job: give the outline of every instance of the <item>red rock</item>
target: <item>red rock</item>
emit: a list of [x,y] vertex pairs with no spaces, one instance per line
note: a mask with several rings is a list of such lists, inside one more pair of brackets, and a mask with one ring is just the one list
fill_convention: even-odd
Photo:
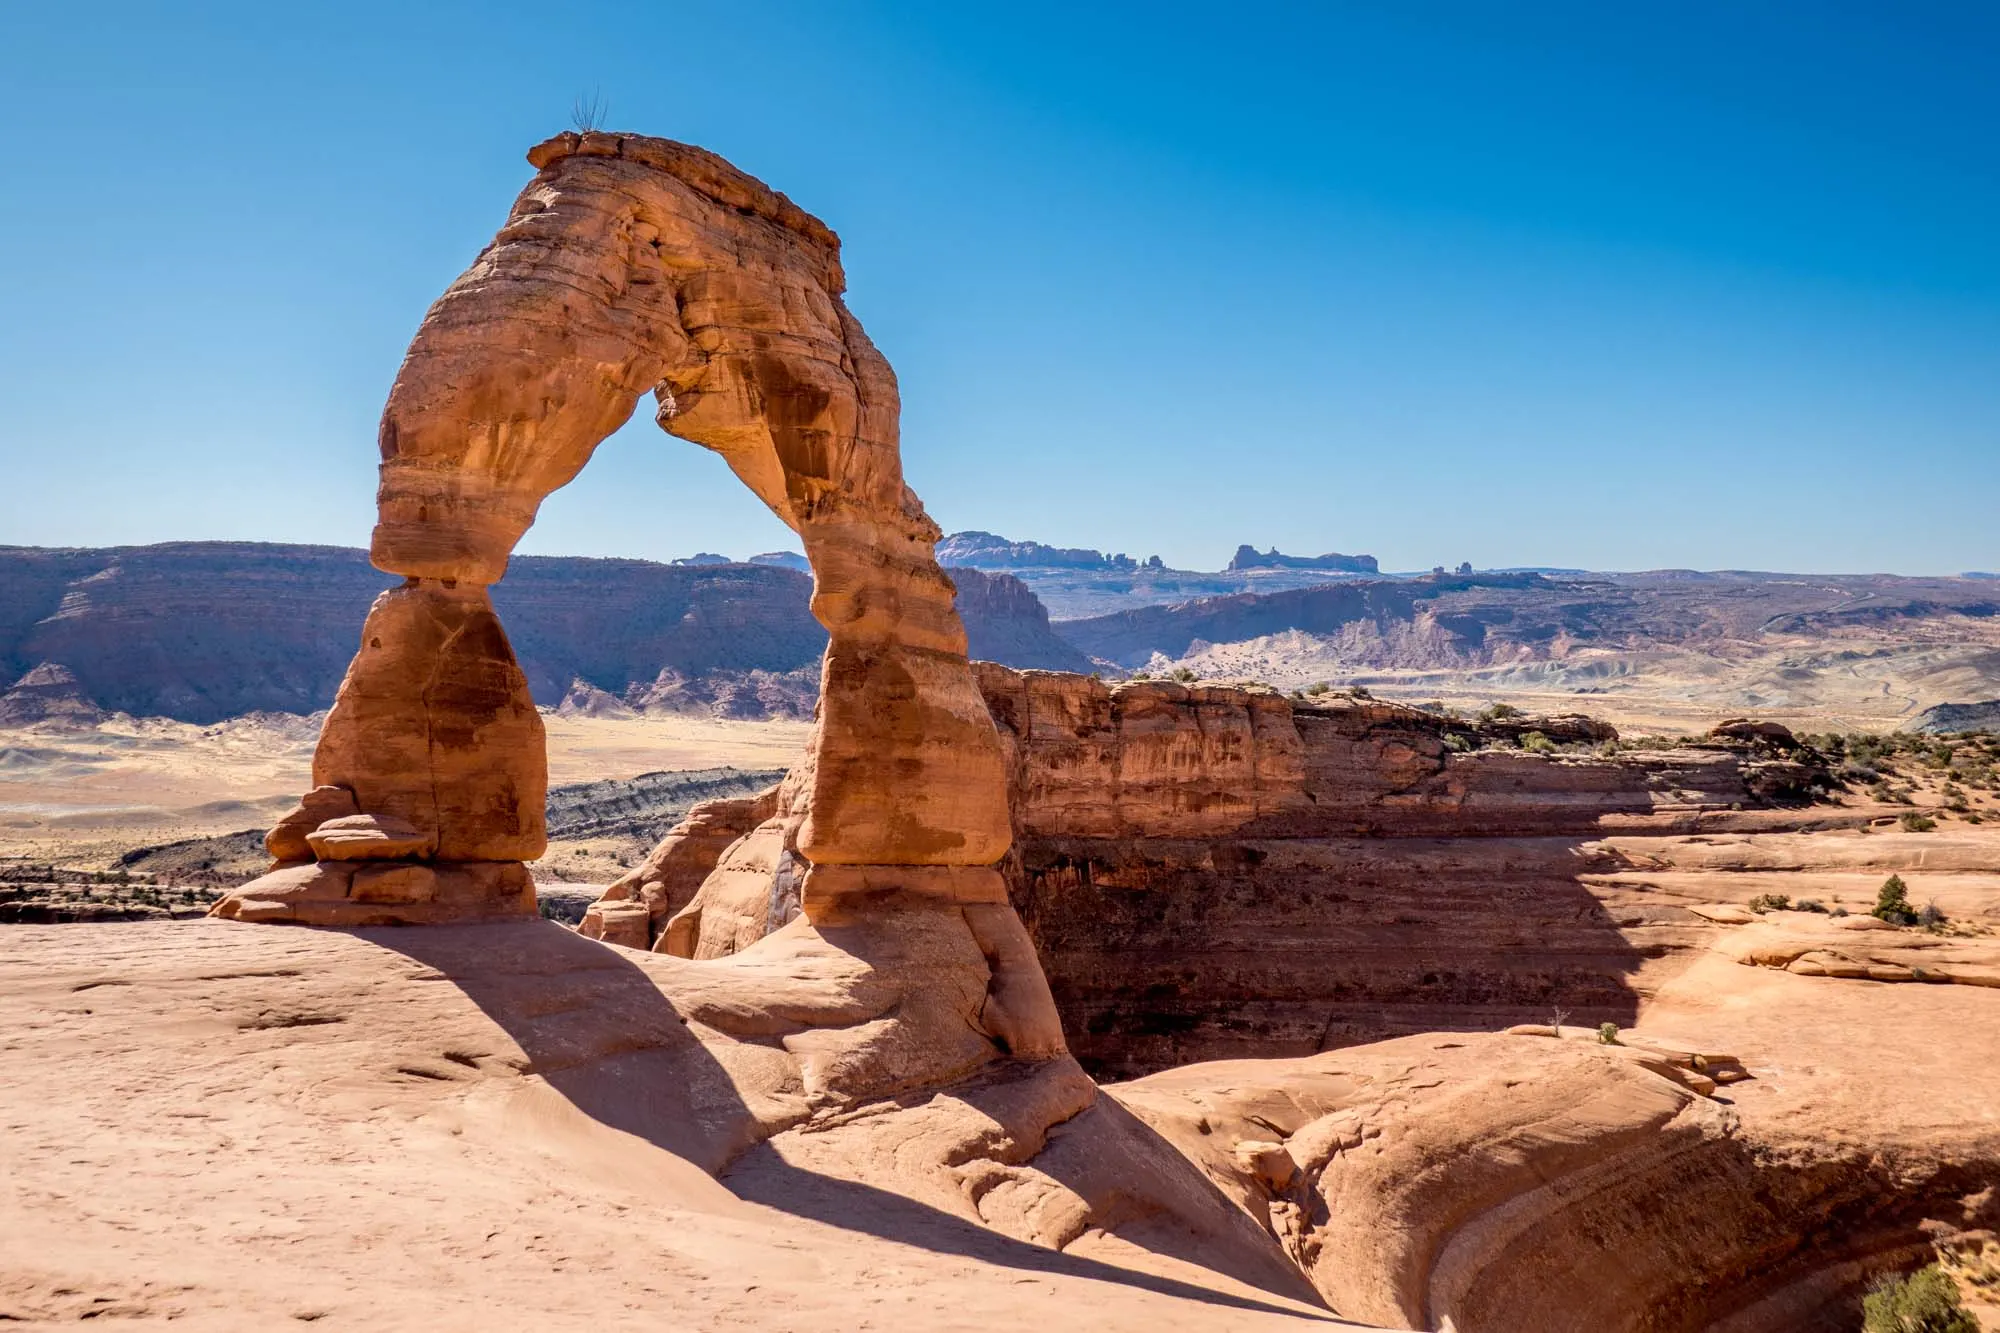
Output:
[[370,814],[358,814],[327,820],[305,838],[312,851],[322,860],[340,861],[394,860],[427,856],[435,847],[434,836],[406,821],[393,816]]
[[313,859],[314,853],[306,836],[327,822],[360,813],[351,790],[337,786],[320,786],[312,789],[265,834],[265,848],[279,864]]

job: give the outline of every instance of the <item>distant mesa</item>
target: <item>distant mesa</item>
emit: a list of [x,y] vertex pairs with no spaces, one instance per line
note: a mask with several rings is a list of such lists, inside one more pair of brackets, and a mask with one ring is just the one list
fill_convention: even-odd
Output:
[[734,563],[729,557],[711,552],[699,552],[692,556],[673,560],[669,563],[676,566],[705,566],[726,565]]
[[[1295,569],[1328,570],[1357,573],[1379,574],[1379,563],[1373,555],[1350,555],[1331,553],[1318,556],[1293,556],[1280,553],[1275,547],[1265,552],[1259,552],[1252,545],[1240,545],[1226,568],[1230,573],[1256,569]],[[1462,572],[1470,572],[1469,566]]]
[[1994,581],[2000,579],[2000,573],[1988,571],[1966,571],[1960,576],[1965,579]]
[[937,546],[937,558],[942,565],[992,570],[1027,568],[1061,568],[1091,570],[1135,571],[1143,567],[1157,569],[1164,567],[1157,555],[1142,563],[1122,553],[1108,555],[1095,549],[1077,548],[1059,548],[1032,541],[1013,541],[995,534],[981,531],[967,531],[951,535]]
[[802,572],[810,572],[810,566],[805,556],[799,553],[790,551],[777,551],[753,555],[745,562],[754,565],[772,566],[796,570]]

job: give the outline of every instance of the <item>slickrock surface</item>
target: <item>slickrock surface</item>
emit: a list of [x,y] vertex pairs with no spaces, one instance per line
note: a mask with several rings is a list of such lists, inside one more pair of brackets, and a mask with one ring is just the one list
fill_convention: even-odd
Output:
[[[1058,1061],[1011,1099],[1005,1076],[901,1105],[884,1097],[913,1066],[886,1031],[950,1030],[925,995],[952,937],[939,932],[810,987],[784,940],[765,941],[765,956],[703,965],[606,948],[546,922],[348,933],[196,923],[7,928],[0,975],[0,1317],[65,1324],[80,1319],[224,1329],[742,1329],[1256,1329],[1333,1327],[1251,1221],[1225,1204],[1164,1144],[1108,1105],[1086,1113],[1121,1154],[1042,1155],[1047,1169],[1018,1166],[1093,1095],[1074,1065]],[[870,1050],[871,1114],[843,1113],[823,1090],[835,1065]],[[1185,1224],[1156,1200],[1176,1188],[1205,1205]],[[816,1037],[807,1016],[825,1005],[848,1027]],[[1036,1225],[1065,1233],[1063,1251],[1032,1242]],[[879,1015],[911,1004],[921,1012],[894,1026]]]
[[[1836,981],[1706,956],[1650,1000],[1617,1049],[1578,1028],[1416,1036],[1299,1059],[1198,1064],[1096,1093],[1071,1061],[996,1062],[963,1039],[960,937],[936,917],[918,928],[787,928],[728,958],[698,963],[601,945],[544,922],[374,931],[274,931],[221,922],[10,928],[0,963],[0,1312],[20,1318],[175,1316],[195,1327],[264,1328],[301,1318],[335,1329],[650,1326],[787,1330],[802,1327],[1241,1329],[1332,1325],[1312,1292],[1359,1324],[1484,1332],[1726,1328],[1752,1333],[1817,1327],[1875,1272],[1916,1261],[1930,1243],[1992,1228],[2000,1174],[2000,1046],[1988,988]],[[941,1087],[928,1082],[946,1064],[967,1072]]]
[[[1418,1327],[1596,1333],[1606,1330],[1727,1328],[1738,1333],[1853,1328],[1850,1301],[1872,1273],[1920,1262],[1932,1243],[1989,1232],[2000,1220],[2000,1134],[1994,997],[1962,987],[1896,987],[1892,995],[1736,967],[1718,957],[1685,975],[1610,1047],[1592,1029],[1536,1027],[1501,1033],[1413,1036],[1292,1061],[1236,1061],[1187,1066],[1106,1090],[1187,1153],[1238,1202],[1268,1223],[1334,1307],[1350,1318]],[[1256,1169],[1276,1156],[1296,1174]]]

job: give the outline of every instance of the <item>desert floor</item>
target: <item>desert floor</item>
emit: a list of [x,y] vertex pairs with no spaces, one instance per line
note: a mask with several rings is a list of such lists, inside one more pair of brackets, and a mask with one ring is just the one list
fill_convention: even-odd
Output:
[[[34,728],[0,729],[0,857],[85,865],[104,864],[129,848],[268,826],[310,786],[311,761],[319,719],[266,714],[204,727],[158,719],[118,718],[88,729]],[[612,720],[545,714],[551,785],[636,776],[646,772],[723,767],[771,769],[788,767],[802,753],[810,725],[791,721],[737,722],[667,715]]]

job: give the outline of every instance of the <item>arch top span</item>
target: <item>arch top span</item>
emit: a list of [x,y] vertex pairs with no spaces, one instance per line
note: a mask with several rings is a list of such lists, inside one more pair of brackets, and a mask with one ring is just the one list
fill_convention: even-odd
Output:
[[800,538],[814,573],[813,612],[829,632],[817,728],[786,811],[796,852],[809,865],[803,897],[810,916],[816,900],[954,896],[991,905],[999,876],[990,870],[1011,842],[1000,743],[971,675],[952,585],[933,557],[939,531],[902,477],[896,376],[844,303],[839,238],[789,199],[705,150],[643,135],[561,134],[529,151],[536,171],[491,243],[429,309],[400,368],[382,415],[374,564],[407,579],[374,607],[314,759],[317,788],[342,792],[368,830],[339,842],[343,858],[521,862],[541,853],[545,766],[539,720],[486,594],[548,495],[572,479],[650,392],[663,430],[713,450]]

